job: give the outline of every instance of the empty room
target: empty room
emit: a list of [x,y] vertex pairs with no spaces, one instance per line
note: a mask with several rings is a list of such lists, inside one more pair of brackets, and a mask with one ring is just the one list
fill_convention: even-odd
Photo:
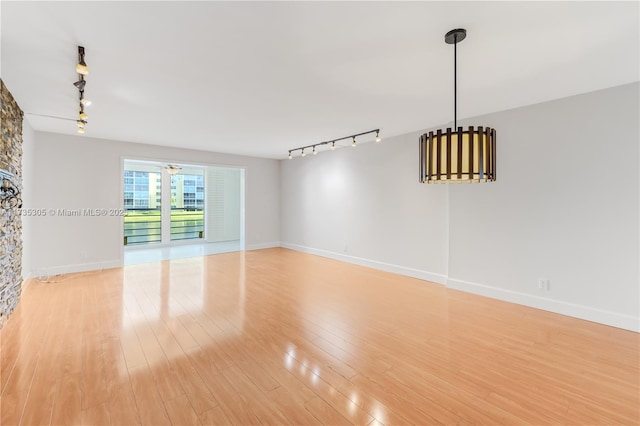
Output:
[[640,3],[636,1],[533,2],[435,1],[1,1],[0,6],[0,425],[639,425],[640,416]]

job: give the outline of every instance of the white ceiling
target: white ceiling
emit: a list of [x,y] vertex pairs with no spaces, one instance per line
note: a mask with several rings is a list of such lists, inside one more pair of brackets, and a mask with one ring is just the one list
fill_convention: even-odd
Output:
[[[639,80],[639,2],[177,2],[1,2],[1,76],[25,112],[73,118],[77,117],[77,92],[74,86],[78,44],[85,46],[89,73],[85,95],[92,100],[86,136],[283,159],[288,149],[380,127],[386,137],[440,125],[452,120],[453,48],[443,42],[444,33],[455,27],[467,28],[469,37],[458,47],[458,117],[467,117],[555,99]],[[27,115],[27,120],[36,130],[77,134],[74,122]]]

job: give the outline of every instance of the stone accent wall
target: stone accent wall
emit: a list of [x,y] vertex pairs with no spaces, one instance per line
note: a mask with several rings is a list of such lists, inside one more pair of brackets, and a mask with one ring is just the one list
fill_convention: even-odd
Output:
[[[8,317],[15,308],[20,298],[22,286],[21,266],[22,256],[22,228],[21,213],[18,208],[0,208],[0,329],[4,324]],[[12,175],[12,183],[21,190],[22,186],[22,128],[23,112],[19,107],[9,91],[0,78],[0,169]]]

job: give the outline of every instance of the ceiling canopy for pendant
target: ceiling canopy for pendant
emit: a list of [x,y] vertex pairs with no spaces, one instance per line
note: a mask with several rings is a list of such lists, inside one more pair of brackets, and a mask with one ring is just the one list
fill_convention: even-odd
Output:
[[466,29],[455,29],[448,32],[445,36],[445,43],[454,45],[454,124],[453,128],[440,129],[423,134],[419,140],[419,182],[424,183],[463,183],[496,181],[496,130],[489,127],[478,126],[465,128],[457,126],[457,43],[466,38]]

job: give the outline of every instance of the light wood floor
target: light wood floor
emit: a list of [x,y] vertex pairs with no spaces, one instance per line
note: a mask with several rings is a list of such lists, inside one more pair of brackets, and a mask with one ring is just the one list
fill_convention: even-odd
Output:
[[639,424],[639,334],[455,291],[439,285],[282,249],[242,252],[127,267],[65,278],[57,284],[31,283],[15,312],[1,331],[1,425],[76,424],[152,425],[225,424],[553,424]]

